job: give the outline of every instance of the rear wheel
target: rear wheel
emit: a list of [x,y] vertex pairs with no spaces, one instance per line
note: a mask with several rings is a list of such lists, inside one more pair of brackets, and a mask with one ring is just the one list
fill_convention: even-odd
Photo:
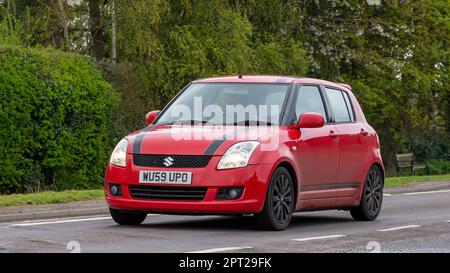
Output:
[[147,213],[139,212],[129,212],[121,211],[116,209],[110,208],[110,213],[113,219],[117,224],[124,225],[138,225],[140,224],[146,219]]
[[272,176],[271,179],[266,196],[265,204],[262,212],[256,215],[257,220],[262,228],[268,230],[283,230],[287,228],[291,220],[294,207],[294,189],[291,176],[287,170],[283,167],[278,167]]
[[350,213],[355,220],[362,221],[372,221],[376,219],[380,212],[382,204],[383,198],[383,181],[380,169],[376,166],[372,166],[369,171],[366,177],[363,192],[361,198],[360,206],[350,209]]

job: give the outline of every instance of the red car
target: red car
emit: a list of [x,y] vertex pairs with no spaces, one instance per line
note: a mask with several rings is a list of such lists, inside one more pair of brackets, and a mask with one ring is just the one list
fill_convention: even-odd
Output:
[[379,140],[375,131],[368,123],[349,85],[315,79],[278,76],[261,76],[239,75],[198,80],[189,84],[161,111],[153,111],[147,114],[146,119],[148,126],[127,136],[118,143],[112,154],[106,171],[105,184],[106,197],[112,217],[118,224],[137,225],[144,221],[148,213],[191,214],[253,214],[264,229],[282,230],[287,228],[294,212],[333,209],[349,210],[354,219],[362,221],[374,220],[379,214],[383,199],[384,169],[381,157]]

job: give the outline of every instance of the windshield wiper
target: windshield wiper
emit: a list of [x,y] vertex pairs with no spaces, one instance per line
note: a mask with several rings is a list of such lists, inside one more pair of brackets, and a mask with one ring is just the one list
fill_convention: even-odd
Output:
[[171,125],[175,124],[180,125],[187,125],[185,124],[192,125],[201,124],[203,125],[208,123],[208,121],[204,120],[177,120],[179,121],[175,121],[169,124]]
[[236,126],[238,125],[242,125],[247,126],[254,125],[259,126],[263,125],[267,126],[271,126],[274,124],[268,121],[250,120],[245,120],[243,121],[235,122],[232,124]]

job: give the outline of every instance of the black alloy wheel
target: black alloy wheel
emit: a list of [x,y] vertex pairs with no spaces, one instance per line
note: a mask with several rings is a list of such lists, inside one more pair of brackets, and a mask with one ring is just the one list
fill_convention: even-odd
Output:
[[372,166],[369,171],[366,177],[363,192],[361,198],[360,206],[350,209],[350,213],[355,220],[362,221],[371,221],[376,219],[380,212],[383,200],[383,189],[384,185],[383,178],[381,172],[377,166]]
[[275,171],[271,178],[266,195],[264,207],[262,212],[256,215],[257,220],[262,229],[267,230],[277,230],[275,231],[285,230],[288,226],[291,220],[295,205],[295,198],[293,181],[289,172],[285,167],[278,167]]
[[290,178],[283,174],[280,174],[275,182],[272,203],[273,201],[273,212],[276,219],[278,223],[283,224],[290,220],[290,217],[292,213],[293,192],[291,183]]

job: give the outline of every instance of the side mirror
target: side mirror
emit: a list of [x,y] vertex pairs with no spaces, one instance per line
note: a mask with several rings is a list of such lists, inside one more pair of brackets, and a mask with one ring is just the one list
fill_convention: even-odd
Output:
[[160,111],[158,110],[154,110],[156,111],[152,111],[146,114],[146,121],[147,125],[148,125],[152,124],[154,120],[155,120]]
[[298,127],[301,128],[318,128],[323,127],[325,122],[323,116],[317,113],[310,112],[306,112],[302,114],[301,115],[298,122]]

